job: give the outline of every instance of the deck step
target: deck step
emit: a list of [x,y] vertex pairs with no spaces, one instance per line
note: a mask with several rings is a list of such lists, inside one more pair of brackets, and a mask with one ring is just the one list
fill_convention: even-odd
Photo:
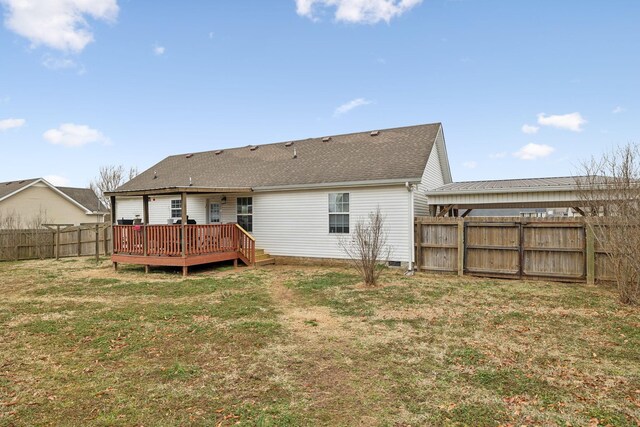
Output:
[[270,258],[258,259],[256,259],[255,265],[258,266],[272,265],[275,264],[275,260],[276,259],[268,257]]
[[256,248],[255,251],[256,256],[259,256],[265,254],[265,250],[264,249],[260,249]]

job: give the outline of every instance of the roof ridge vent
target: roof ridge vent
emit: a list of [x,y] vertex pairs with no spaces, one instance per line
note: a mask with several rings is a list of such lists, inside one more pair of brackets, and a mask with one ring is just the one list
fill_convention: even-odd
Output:
[[190,158],[194,156],[192,155],[194,154],[190,153],[185,156],[186,158]]
[[293,142],[287,142],[283,145],[286,147],[289,147],[293,145]]
[[381,133],[380,132],[379,130],[374,130],[376,131],[373,131],[369,134],[372,136],[377,136]]
[[250,151],[254,151],[258,149],[257,148],[260,146],[254,145],[250,145],[249,147]]
[[325,142],[331,141],[332,137],[329,136],[327,137],[322,138],[322,141]]
[[223,150],[218,150],[214,152],[215,155],[219,155],[223,153],[225,151]]

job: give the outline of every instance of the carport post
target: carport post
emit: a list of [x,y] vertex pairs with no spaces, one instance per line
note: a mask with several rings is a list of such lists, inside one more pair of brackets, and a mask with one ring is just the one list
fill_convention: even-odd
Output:
[[[149,223],[149,195],[143,195],[143,223],[142,227],[143,239],[143,256],[146,257],[148,256],[148,241],[147,226]],[[145,273],[149,273],[149,265],[145,263]]]

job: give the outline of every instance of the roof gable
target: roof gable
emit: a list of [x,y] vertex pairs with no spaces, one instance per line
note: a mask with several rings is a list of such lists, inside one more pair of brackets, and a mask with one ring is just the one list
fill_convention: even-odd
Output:
[[[0,201],[3,201],[20,192],[39,183],[43,184],[57,194],[83,210],[87,213],[93,213],[97,211],[102,212],[108,212],[108,210],[98,199],[94,192],[90,189],[86,188],[64,187],[56,187],[51,184],[42,178],[32,178],[34,179],[19,180],[0,183]],[[100,208],[97,209],[99,204]]]
[[313,186],[336,183],[401,180],[420,180],[426,165],[428,157],[441,127],[440,123],[381,130],[376,133],[370,131],[320,138],[313,138],[257,146],[236,148],[170,156],[121,186],[116,191],[136,191],[189,186],[208,188],[241,187],[261,188],[294,186]]

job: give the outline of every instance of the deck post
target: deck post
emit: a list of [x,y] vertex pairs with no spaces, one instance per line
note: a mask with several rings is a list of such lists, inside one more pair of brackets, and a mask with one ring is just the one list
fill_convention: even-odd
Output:
[[[148,257],[148,241],[147,226],[149,222],[149,195],[143,195],[143,223],[142,227],[143,239],[143,256]],[[149,266],[145,264],[145,273],[149,273]]]
[[183,266],[183,277],[187,277],[188,275],[188,266]]
[[[114,225],[116,222],[116,196],[110,196],[111,212],[110,211],[111,243],[111,254],[114,255],[115,239]],[[107,241],[106,229],[105,230],[105,256],[107,252],[107,246],[106,239]],[[113,262],[114,270],[117,271],[117,262]]]
[[[181,195],[181,251],[182,257],[186,257],[186,239],[185,226],[187,222],[187,195],[184,191]],[[186,275],[186,266],[183,270],[183,274]]]

